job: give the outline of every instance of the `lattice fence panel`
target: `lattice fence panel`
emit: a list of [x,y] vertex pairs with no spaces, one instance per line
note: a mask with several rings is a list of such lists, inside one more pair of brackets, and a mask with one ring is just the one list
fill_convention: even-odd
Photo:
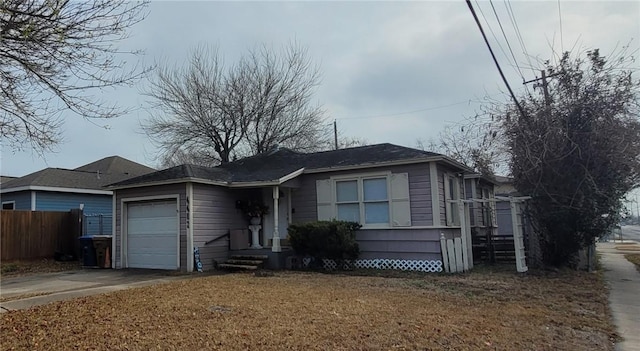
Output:
[[[438,260],[412,260],[390,259],[371,259],[367,260],[363,259],[359,259],[354,262],[354,266],[357,268],[374,269],[379,269],[384,270],[388,269],[393,270],[413,271],[430,272],[442,272],[443,268],[442,261]],[[335,261],[330,259],[323,259],[323,267],[328,270],[333,270],[337,268],[337,265]]]

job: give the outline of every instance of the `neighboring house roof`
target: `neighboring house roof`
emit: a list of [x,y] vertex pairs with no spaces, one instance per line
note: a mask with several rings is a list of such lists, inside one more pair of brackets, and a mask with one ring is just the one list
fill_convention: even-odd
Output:
[[222,185],[240,186],[258,183],[269,184],[279,184],[302,173],[309,173],[398,164],[406,164],[441,160],[465,172],[472,172],[469,168],[440,154],[385,143],[359,147],[312,153],[302,153],[283,148],[264,153],[225,164],[213,168],[188,165],[182,165],[120,182],[110,185],[115,188],[141,184],[147,185],[188,180],[201,180]]
[[77,168],[72,170],[59,168],[47,168],[7,182],[0,185],[2,193],[30,190],[71,191],[98,193],[109,193],[108,190],[103,189],[103,186],[116,182],[156,171],[154,169],[117,156],[112,156],[100,160]]

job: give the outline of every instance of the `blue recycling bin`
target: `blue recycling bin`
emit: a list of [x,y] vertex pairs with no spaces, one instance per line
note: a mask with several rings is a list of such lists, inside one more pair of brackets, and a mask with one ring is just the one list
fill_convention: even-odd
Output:
[[86,267],[96,267],[97,265],[96,252],[93,243],[93,238],[90,236],[82,236],[78,238],[80,243],[82,261],[82,265]]

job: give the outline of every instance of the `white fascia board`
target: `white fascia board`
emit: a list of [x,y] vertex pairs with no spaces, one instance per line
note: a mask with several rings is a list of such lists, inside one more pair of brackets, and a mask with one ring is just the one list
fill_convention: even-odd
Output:
[[162,181],[153,182],[145,183],[141,183],[131,184],[119,186],[109,186],[108,189],[118,190],[136,188],[144,187],[157,186],[177,184],[190,182],[204,184],[228,187],[230,184],[226,182],[209,180],[197,178],[180,178],[182,179],[177,179]]
[[48,186],[22,186],[24,187],[9,188],[0,190],[1,194],[22,191],[48,191],[53,192],[76,193],[88,194],[107,195],[113,195],[113,191],[109,190],[88,189],[78,188],[51,187]]
[[253,188],[260,187],[275,186],[280,185],[280,181],[257,181],[255,182],[240,182],[232,183],[228,184],[228,187],[233,188]]
[[279,181],[280,184],[295,178],[301,175],[305,170],[305,168],[300,168],[300,169],[293,172],[280,178]]

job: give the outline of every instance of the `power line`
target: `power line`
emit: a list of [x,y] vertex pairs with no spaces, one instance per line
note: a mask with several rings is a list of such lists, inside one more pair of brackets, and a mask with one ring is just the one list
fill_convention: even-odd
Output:
[[497,37],[483,12],[482,8],[479,4],[477,0],[476,1],[476,5],[488,28],[495,40],[495,41],[503,54],[507,60],[508,61],[510,61],[508,54],[507,54]]
[[495,8],[492,0],[489,1],[495,16],[500,28],[508,48],[514,61],[514,63],[519,73],[522,78],[523,82],[525,81],[525,78],[519,66],[516,58],[510,44],[503,27],[498,15],[498,14]]
[[476,13],[470,1],[471,0],[465,0],[482,35],[487,46],[490,52],[496,66],[505,84],[519,111],[524,119],[528,120],[525,113],[523,109],[510,86],[499,64],[491,47],[484,31]]
[[517,38],[529,65],[529,67],[535,75],[536,71],[530,59],[530,55],[529,55],[525,45],[515,17],[511,3],[507,0],[503,0],[508,14],[515,31]]
[[369,115],[353,117],[349,117],[335,118],[338,120],[367,119],[372,118],[391,117],[396,116],[413,114],[415,113],[433,110],[445,108],[463,104],[469,104],[474,100],[466,100],[445,105],[431,107],[415,110],[395,113],[387,114],[373,115]]
[[560,30],[560,35],[561,47],[561,51],[564,52],[563,43],[563,34],[562,21],[561,8],[560,4],[560,0],[557,0],[558,7],[558,11]]

